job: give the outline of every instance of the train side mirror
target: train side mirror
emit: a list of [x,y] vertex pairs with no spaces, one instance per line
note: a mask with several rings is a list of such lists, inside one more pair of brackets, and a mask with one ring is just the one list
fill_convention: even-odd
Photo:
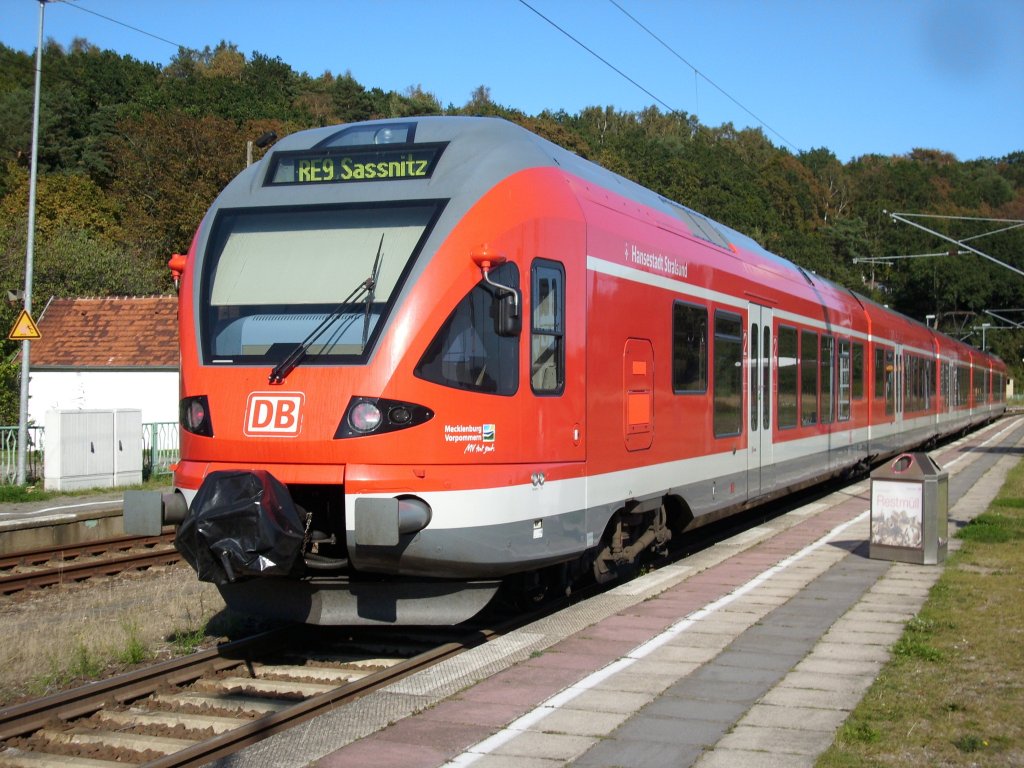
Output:
[[176,291],[179,286],[180,280],[188,265],[188,259],[186,255],[182,254],[173,254],[168,262],[168,266],[171,272]]
[[496,332],[499,336],[514,337],[521,333],[522,325],[522,316],[519,308],[521,303],[521,294],[517,289],[507,288],[510,293],[503,293],[498,300],[497,305]]
[[521,334],[522,322],[520,307],[521,301],[521,292],[517,289],[494,282],[489,275],[491,269],[508,261],[504,255],[491,253],[486,246],[474,252],[470,256],[480,269],[484,281],[499,292],[497,303],[497,312],[495,317],[496,333],[500,336],[513,337]]

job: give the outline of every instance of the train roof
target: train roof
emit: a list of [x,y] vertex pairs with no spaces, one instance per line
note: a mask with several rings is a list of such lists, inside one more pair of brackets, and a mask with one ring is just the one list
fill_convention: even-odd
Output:
[[[449,198],[453,212],[460,215],[501,180],[524,169],[543,167],[557,167],[589,183],[682,221],[694,236],[771,267],[773,272],[787,274],[794,281],[805,279],[807,274],[793,263],[765,249],[752,238],[577,155],[520,126],[500,118],[457,116],[426,116],[361,122],[306,130],[282,138],[261,162],[244,171],[224,191],[213,207],[272,203],[274,189],[268,189],[266,180],[273,171],[277,159],[295,153],[388,143],[397,137],[404,142],[411,136],[413,145],[446,145],[437,166],[444,169],[421,186],[402,181],[386,181],[362,186],[365,195],[380,198],[380,184],[402,184],[401,198]],[[324,203],[323,188],[287,187],[287,204]],[[359,200],[359,190],[347,187],[348,200]]]
[[[383,150],[390,144],[408,150],[411,145],[443,146],[434,175],[420,183],[396,180],[344,186],[346,201],[380,200],[384,185],[399,185],[394,196],[403,199],[449,199],[450,222],[456,220],[502,179],[531,168],[556,167],[590,184],[683,222],[694,236],[726,249],[743,261],[760,265],[796,284],[818,291],[826,289],[844,301],[889,312],[865,297],[806,270],[767,249],[752,238],[569,151],[520,126],[500,118],[460,116],[425,116],[369,121],[304,130],[281,138],[260,162],[245,170],[223,190],[211,209],[211,214],[221,207],[320,204],[325,203],[325,185],[277,185],[270,179],[280,159],[305,152],[380,145]],[[451,223],[435,232],[433,237],[446,237]]]

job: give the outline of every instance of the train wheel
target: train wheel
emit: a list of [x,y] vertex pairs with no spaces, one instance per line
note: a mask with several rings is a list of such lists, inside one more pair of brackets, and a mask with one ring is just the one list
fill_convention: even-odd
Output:
[[593,564],[593,574],[597,582],[603,584],[618,578],[628,578],[634,575],[638,569],[640,556],[646,551],[651,550],[663,554],[672,535],[668,522],[668,511],[663,503],[657,510],[639,512],[624,508],[614,514],[602,539],[602,545]]

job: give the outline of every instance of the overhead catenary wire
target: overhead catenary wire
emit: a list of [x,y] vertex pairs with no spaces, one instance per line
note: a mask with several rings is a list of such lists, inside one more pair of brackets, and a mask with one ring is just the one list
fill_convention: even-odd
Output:
[[142,29],[105,15],[68,0],[54,0],[67,6],[92,15],[165,43],[176,47],[177,48],[191,51],[195,50],[188,46],[183,45]]
[[[758,123],[780,139],[785,144],[796,152],[801,150],[721,87],[704,74],[614,0],[608,1],[688,67],[694,71],[695,77],[703,79],[749,115]],[[630,83],[648,95],[672,114],[680,114],[681,111],[671,106],[636,80],[632,78],[547,16],[542,13],[525,0],[517,0],[524,6]]]
[[701,78],[740,108],[784,143],[796,152],[801,151],[785,137],[702,72],[635,17],[626,10],[615,0],[608,0],[613,5],[684,64],[693,70],[695,78]]
[[897,214],[909,218],[926,218],[965,221],[972,221],[995,222],[1001,223],[1006,222],[1010,222],[1018,224],[1024,224],[1024,219],[1014,219],[1002,218],[982,217],[958,215],[928,214],[918,213],[909,213],[904,212]]
[[[884,210],[883,213],[896,221],[904,223],[965,249],[1020,276],[1024,276],[1024,271],[998,259],[970,245],[963,239],[959,240],[918,223],[915,219],[935,218],[940,219],[960,219],[980,221],[1000,221],[1012,223],[1012,226],[986,233],[985,236],[1024,226],[1024,220],[1005,219],[1001,220],[986,219],[977,217],[963,217],[934,214],[901,213]],[[969,239],[977,239],[977,235]]]
[[626,80],[641,90],[670,112],[674,114],[679,114],[680,110],[675,109],[642,85],[571,34],[551,19],[532,6],[525,0],[518,0],[522,5],[531,11],[618,74]]

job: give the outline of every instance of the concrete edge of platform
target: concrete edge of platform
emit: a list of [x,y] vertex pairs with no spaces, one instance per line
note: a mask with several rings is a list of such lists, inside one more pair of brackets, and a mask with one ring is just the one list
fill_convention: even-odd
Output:
[[123,536],[122,513],[119,501],[102,500],[94,502],[78,502],[73,505],[40,508],[11,519],[0,518],[0,555],[6,555],[38,549],[83,543],[94,540]]

